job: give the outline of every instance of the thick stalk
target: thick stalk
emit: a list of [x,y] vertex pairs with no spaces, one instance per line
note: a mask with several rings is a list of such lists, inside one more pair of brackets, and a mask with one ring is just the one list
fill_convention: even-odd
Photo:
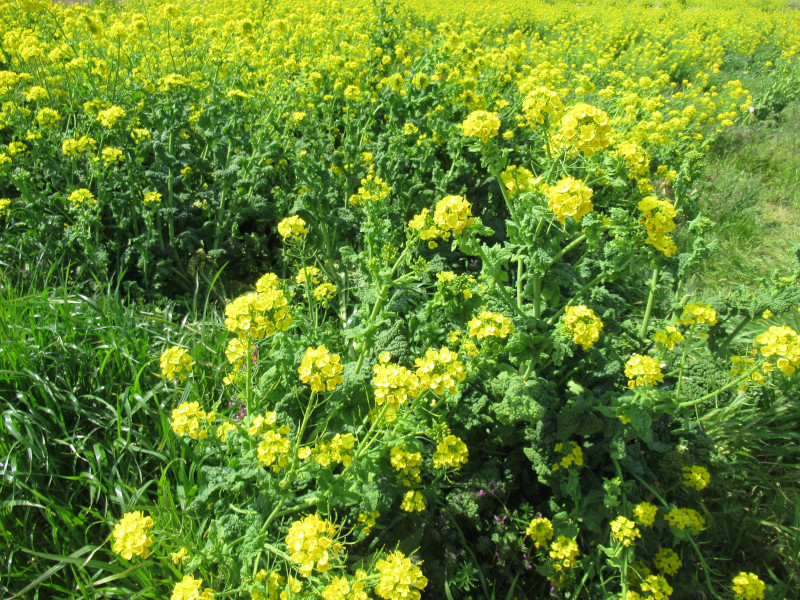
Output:
[[653,273],[650,284],[650,289],[644,315],[638,336],[643,339],[645,338],[649,324],[653,305],[658,282],[659,270],[658,266],[653,268]]
[[741,384],[748,380],[752,374],[762,366],[760,364],[756,363],[744,374],[737,379],[730,382],[724,386],[697,399],[681,403],[678,404],[679,408],[683,408],[695,406],[713,398],[725,391]]
[[[497,279],[497,278],[492,272],[492,277],[496,283],[498,291],[506,304],[521,318],[526,318],[526,316],[509,295],[503,283]],[[478,253],[482,261],[487,265],[491,265],[481,245],[477,244]]]

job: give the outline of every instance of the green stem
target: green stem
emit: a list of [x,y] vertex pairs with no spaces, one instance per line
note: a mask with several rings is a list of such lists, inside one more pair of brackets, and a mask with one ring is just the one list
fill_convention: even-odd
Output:
[[678,380],[676,386],[676,402],[680,402],[681,391],[682,385],[683,375],[685,368],[686,360],[688,352],[691,339],[687,334],[687,338],[684,341],[684,348],[682,353],[681,362],[679,370]]
[[679,403],[678,408],[684,408],[694,406],[702,403],[714,397],[731,388],[739,385],[749,379],[753,372],[759,369],[762,365],[756,363],[744,374],[737,379],[730,382],[724,386],[697,399],[681,403]]
[[562,307],[557,313],[548,319],[547,324],[549,326],[553,325],[565,311],[567,306],[571,306],[575,300],[581,296],[584,292],[592,287],[602,280],[607,274],[602,270],[601,273],[592,280],[579,289]]
[[653,310],[653,302],[656,296],[656,289],[658,286],[658,266],[653,267],[653,276],[650,280],[650,293],[647,297],[647,305],[644,310],[644,318],[642,318],[642,325],[639,329],[639,337],[643,339],[647,334],[647,328],[650,323],[650,314]]
[[516,284],[517,300],[517,307],[521,310],[522,302],[522,294],[523,288],[522,284],[523,280],[523,275],[524,261],[521,257],[517,261],[517,280]]
[[741,321],[725,339],[720,345],[719,348],[720,353],[724,353],[727,349],[732,341],[736,336],[752,319],[749,315]]
[[[489,270],[501,296],[508,306],[512,308],[517,315],[523,319],[527,317],[511,298],[506,290],[504,285],[494,274],[492,269]],[[480,244],[476,244],[480,258],[487,265],[491,265],[491,263],[483,250],[482,246]]]
[[558,252],[551,260],[546,269],[546,270],[550,268],[567,253],[575,247],[586,239],[586,234],[582,234]]

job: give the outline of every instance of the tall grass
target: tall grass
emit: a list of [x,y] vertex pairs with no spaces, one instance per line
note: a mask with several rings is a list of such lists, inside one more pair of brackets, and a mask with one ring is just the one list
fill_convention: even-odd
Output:
[[105,561],[108,546],[98,550],[109,538],[109,524],[144,497],[157,493],[148,483],[164,468],[171,453],[161,443],[168,428],[167,408],[160,403],[157,359],[163,346],[191,339],[193,355],[212,361],[217,360],[207,348],[214,347],[219,330],[212,314],[202,328],[193,328],[179,306],[170,303],[159,309],[124,305],[116,289],[106,289],[92,297],[74,293],[64,282],[69,276],[67,267],[46,272],[26,271],[5,263],[6,276],[0,290],[0,410],[3,414],[0,435],[0,542],[6,550],[0,570],[0,592],[65,596],[92,597],[92,572],[106,576],[122,569]]

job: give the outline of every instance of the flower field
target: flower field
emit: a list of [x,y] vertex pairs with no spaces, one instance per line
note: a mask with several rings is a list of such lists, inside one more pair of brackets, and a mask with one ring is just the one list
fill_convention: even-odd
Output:
[[266,0],[106,1],[70,5],[41,0],[10,0],[0,5],[0,544],[2,598],[371,599],[785,599],[800,590],[800,247],[772,263],[756,283],[707,286],[700,276],[714,252],[715,216],[704,199],[706,161],[732,128],[754,126],[797,100],[800,85],[800,13],[776,0],[625,2],[474,2]]

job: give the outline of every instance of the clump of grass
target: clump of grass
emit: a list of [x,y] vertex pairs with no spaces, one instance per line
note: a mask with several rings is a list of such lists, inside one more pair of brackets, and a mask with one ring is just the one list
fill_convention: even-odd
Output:
[[712,249],[699,274],[699,284],[704,294],[720,294],[737,284],[751,285],[773,271],[787,272],[791,264],[792,247],[800,238],[800,127],[800,102],[794,102],[777,114],[761,122],[746,122],[733,127],[718,139],[707,163],[704,179],[698,183],[697,192],[702,210],[713,222],[713,227],[705,236]]

